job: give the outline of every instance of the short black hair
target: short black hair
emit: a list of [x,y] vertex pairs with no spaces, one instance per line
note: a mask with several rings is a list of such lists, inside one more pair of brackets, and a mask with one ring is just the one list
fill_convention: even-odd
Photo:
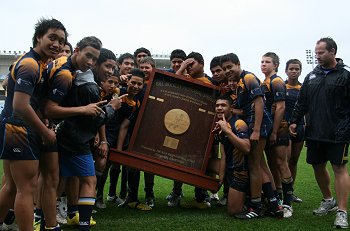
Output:
[[89,37],[85,37],[77,43],[77,47],[81,50],[83,50],[85,47],[90,46],[98,50],[101,50],[102,46],[102,42],[97,37],[93,36],[87,36]]
[[221,56],[217,56],[213,58],[210,63],[210,69],[211,69],[217,66],[219,66],[222,64],[220,62]]
[[101,48],[100,53],[100,54],[96,63],[98,65],[102,64],[104,62],[109,59],[116,61],[116,57],[114,53],[112,51],[105,48]]
[[136,63],[135,57],[131,54],[129,53],[125,53],[121,55],[118,59],[118,63],[121,65],[125,59],[131,59]]
[[335,41],[330,37],[324,37],[317,41],[317,44],[321,43],[319,42],[324,42],[326,43],[326,47],[327,51],[332,51],[330,50],[334,48],[335,50],[335,55],[337,52],[337,45]]
[[49,19],[44,18],[40,18],[36,24],[35,25],[35,32],[32,39],[33,44],[33,48],[35,48],[37,44],[37,38],[45,35],[49,29],[59,29],[64,31],[65,35],[65,43],[66,43],[68,35],[67,31],[63,24],[59,21],[53,18]]
[[143,52],[147,54],[147,56],[151,56],[151,52],[147,49],[143,47],[136,49],[134,53],[134,57],[136,58],[139,53]]
[[300,70],[302,70],[302,64],[300,60],[296,59],[291,59],[286,62],[286,66],[285,70],[287,71],[290,64],[298,64],[300,66]]
[[185,58],[187,59],[192,58],[194,59],[199,63],[204,65],[204,61],[203,57],[200,53],[196,52],[192,52]]
[[222,95],[218,95],[216,98],[216,102],[218,100],[224,100],[228,101],[228,102],[230,106],[234,104],[232,103],[234,103],[232,98],[231,98],[229,93],[226,93]]
[[183,50],[179,49],[176,49],[172,51],[170,57],[170,61],[175,58],[178,58],[184,60],[186,59],[186,54]]
[[68,45],[70,49],[71,54],[73,54],[73,48],[71,44],[71,42],[70,44],[67,40],[66,43],[66,45]]
[[137,68],[132,68],[134,69],[130,70],[128,74],[132,75],[129,77],[131,78],[131,76],[136,76],[141,78],[144,79],[145,77],[145,76],[144,72]]
[[238,63],[239,65],[240,61],[237,55],[233,53],[230,53],[226,54],[220,57],[220,64],[221,66],[224,62],[228,62],[229,61],[237,65]]

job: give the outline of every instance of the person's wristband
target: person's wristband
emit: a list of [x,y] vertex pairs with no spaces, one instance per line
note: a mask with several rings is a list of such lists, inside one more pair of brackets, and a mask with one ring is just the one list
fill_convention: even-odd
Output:
[[102,141],[101,140],[100,145],[103,144],[107,144],[109,148],[110,144],[106,141]]

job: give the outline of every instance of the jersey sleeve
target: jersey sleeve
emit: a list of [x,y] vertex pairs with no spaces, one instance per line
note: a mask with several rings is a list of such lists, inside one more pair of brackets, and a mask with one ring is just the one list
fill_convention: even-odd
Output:
[[248,74],[244,76],[244,80],[246,88],[249,93],[251,99],[253,99],[257,97],[258,96],[264,96],[264,94],[261,89],[260,84],[257,78],[257,77],[252,74]]
[[39,77],[40,77],[39,68],[39,64],[32,58],[25,58],[16,66],[15,75],[16,81],[14,91],[17,91],[25,93],[29,95],[32,95]]
[[49,99],[55,102],[60,103],[62,102],[64,98],[68,93],[72,85],[73,76],[69,70],[61,70],[55,74],[52,78],[49,94]]
[[248,126],[243,120],[239,119],[235,122],[235,128],[237,133],[236,135],[240,138],[245,139],[249,139]]
[[285,101],[286,97],[286,86],[282,79],[280,78],[274,78],[271,83],[273,96],[275,102],[280,101]]

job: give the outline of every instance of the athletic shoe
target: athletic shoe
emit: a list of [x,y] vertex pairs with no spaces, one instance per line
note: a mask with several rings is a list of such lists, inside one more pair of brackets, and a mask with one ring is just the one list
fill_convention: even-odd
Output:
[[211,204],[207,201],[197,202],[195,199],[189,202],[181,203],[181,207],[186,208],[193,208],[202,209],[206,209],[211,207]]
[[[174,191],[173,191],[168,195],[167,195],[165,199],[169,201],[170,201],[174,194],[177,196],[179,194],[174,193]],[[184,197],[184,193],[181,191],[180,195],[182,199]]]
[[62,224],[67,224],[67,218],[62,216],[57,207],[56,212],[56,219],[57,223]]
[[151,209],[153,208],[148,205],[141,203],[137,201],[138,202],[130,202],[127,204],[129,208],[132,208],[137,209],[143,211],[148,211],[153,210]]
[[[67,225],[70,226],[79,226],[79,213],[75,213],[74,217],[70,218],[69,217],[68,215],[67,219]],[[90,226],[95,226],[96,224],[96,222],[91,216],[90,221]]]
[[298,203],[302,203],[303,201],[303,200],[294,194],[292,194],[292,199],[291,197],[292,201],[293,202]]
[[293,208],[290,206],[286,205],[282,205],[283,209],[283,216],[284,218],[288,218],[292,217],[293,213]]
[[336,200],[333,197],[332,200],[328,201],[327,201],[323,199],[322,200],[320,204],[320,207],[314,210],[313,209],[313,214],[318,216],[322,216],[326,215],[330,212],[336,211],[338,208]]
[[217,202],[217,206],[221,206],[219,207],[223,206],[226,206],[227,204],[227,194],[225,197],[225,195]]
[[45,227],[45,230],[56,231],[62,231],[59,225],[55,226],[57,227],[51,228],[49,229]]
[[67,216],[67,207],[66,200],[64,199],[62,199],[64,197],[61,197],[61,200],[62,201],[58,201],[57,207],[58,211],[56,212],[60,213],[61,217],[62,217],[66,218]]
[[173,192],[171,192],[167,197],[168,203],[167,203],[169,207],[174,207],[179,206],[182,198],[182,194],[179,195]]
[[34,231],[40,231],[41,221],[42,220],[38,220],[40,221],[34,222],[33,227]]
[[118,206],[125,201],[119,197],[116,197],[114,201],[115,201],[115,202]]
[[[2,229],[4,231],[17,231],[18,229],[18,227],[16,223],[14,221],[13,223],[8,225],[4,223],[3,222]],[[40,229],[40,224],[39,227]]]
[[106,208],[106,204],[104,202],[102,198],[97,198],[99,199],[96,199],[95,203],[95,207],[99,209],[105,209]]
[[334,228],[338,228],[339,229],[344,228],[348,228],[348,224],[347,213],[343,211],[338,210],[336,214],[336,218],[334,222]]
[[210,195],[210,201],[219,201],[219,198],[218,193],[214,193]]
[[284,208],[282,206],[278,205],[277,207],[268,206],[270,207],[265,211],[264,215],[277,218],[283,218],[284,216]]
[[154,204],[155,198],[153,197],[148,197],[147,199],[146,197],[146,202],[144,203],[152,208],[154,208],[155,204],[155,202]]
[[249,219],[258,218],[262,217],[262,215],[261,211],[251,208],[246,209],[248,210],[241,212],[243,213],[237,214],[235,216],[236,218],[241,219]]
[[107,195],[107,201],[110,202],[114,202],[116,198],[116,196],[111,196]]

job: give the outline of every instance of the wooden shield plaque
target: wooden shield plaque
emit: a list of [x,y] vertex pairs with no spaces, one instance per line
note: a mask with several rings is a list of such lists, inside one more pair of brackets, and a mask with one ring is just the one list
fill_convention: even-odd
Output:
[[152,74],[131,139],[128,150],[121,152],[112,149],[110,160],[118,162],[151,173],[173,179],[203,188],[214,190],[218,189],[218,179],[205,175],[213,139],[211,132],[215,119],[215,107],[217,88],[189,78],[158,70]]

